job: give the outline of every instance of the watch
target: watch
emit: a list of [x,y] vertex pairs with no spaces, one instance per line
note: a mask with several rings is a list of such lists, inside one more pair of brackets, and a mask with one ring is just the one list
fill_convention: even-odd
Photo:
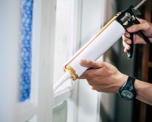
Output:
[[120,87],[119,91],[119,95],[124,99],[129,100],[133,100],[136,96],[136,92],[134,86],[135,78],[134,78],[130,76],[128,76],[128,78],[126,82],[123,86]]

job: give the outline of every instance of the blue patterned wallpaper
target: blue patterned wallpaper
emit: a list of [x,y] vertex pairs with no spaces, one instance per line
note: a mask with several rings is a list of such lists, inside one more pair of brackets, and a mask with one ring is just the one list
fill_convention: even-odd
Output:
[[20,93],[19,97],[20,101],[24,101],[30,98],[31,86],[31,71],[32,65],[31,67],[32,59],[32,23],[33,7],[33,0],[21,0],[21,41],[20,64]]

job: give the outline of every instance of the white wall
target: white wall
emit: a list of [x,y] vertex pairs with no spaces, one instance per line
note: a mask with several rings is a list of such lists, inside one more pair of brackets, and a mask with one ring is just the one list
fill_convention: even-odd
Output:
[[19,14],[20,14],[18,10],[19,6],[19,0],[14,1],[6,0],[1,0],[0,3],[0,47],[0,91],[0,122],[9,122],[13,120],[13,115],[11,114],[14,109],[14,108],[16,101],[17,90],[16,86],[17,82],[18,64],[18,53],[19,47],[18,49],[19,41],[19,24],[20,18]]

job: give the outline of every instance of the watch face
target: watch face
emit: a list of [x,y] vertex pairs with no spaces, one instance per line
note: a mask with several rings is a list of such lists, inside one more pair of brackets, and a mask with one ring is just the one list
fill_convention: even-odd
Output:
[[127,90],[123,90],[121,93],[121,96],[128,99],[132,99],[134,95],[133,94],[133,93]]

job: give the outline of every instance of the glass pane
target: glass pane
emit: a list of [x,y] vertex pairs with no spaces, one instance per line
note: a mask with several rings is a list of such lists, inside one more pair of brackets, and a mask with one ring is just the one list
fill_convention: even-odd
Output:
[[32,20],[33,3],[33,0],[21,0],[21,39],[20,60],[20,91],[20,95],[19,97],[20,101],[24,101],[30,98],[31,84],[31,68],[32,52]]
[[67,120],[67,101],[64,101],[64,102],[53,109],[53,122],[66,122]]
[[37,117],[36,116],[33,116],[28,120],[24,122],[37,122]]

